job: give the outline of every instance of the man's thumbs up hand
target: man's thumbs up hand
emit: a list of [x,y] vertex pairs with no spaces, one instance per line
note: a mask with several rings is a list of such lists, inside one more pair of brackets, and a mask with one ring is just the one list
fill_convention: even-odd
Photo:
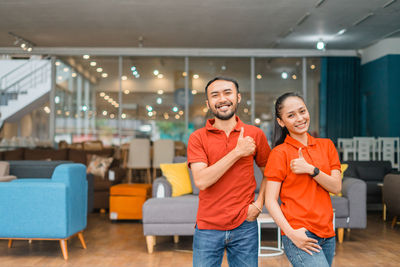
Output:
[[250,155],[254,153],[256,147],[255,142],[253,138],[249,136],[244,137],[244,129],[242,126],[238,139],[237,144],[235,148],[235,149],[241,157],[249,156]]

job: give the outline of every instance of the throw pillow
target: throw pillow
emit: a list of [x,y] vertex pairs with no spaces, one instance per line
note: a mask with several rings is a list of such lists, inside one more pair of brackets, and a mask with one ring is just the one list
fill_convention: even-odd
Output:
[[99,176],[104,179],[106,173],[113,160],[113,158],[111,157],[104,157],[96,155],[92,155],[89,162],[87,169],[87,173],[90,173],[96,176]]
[[163,174],[172,186],[172,195],[173,197],[180,196],[186,194],[192,193],[192,188],[188,170],[187,163],[186,162],[182,163],[164,164],[159,164]]
[[[348,167],[348,164],[341,164],[341,179],[343,179],[344,175],[344,173]],[[342,196],[342,193],[340,192],[337,194],[330,193],[330,195],[335,196]]]

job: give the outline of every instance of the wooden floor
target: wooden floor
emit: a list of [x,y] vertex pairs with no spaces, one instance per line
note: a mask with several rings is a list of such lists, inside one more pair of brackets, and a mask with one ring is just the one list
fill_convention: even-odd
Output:
[[[77,237],[68,242],[69,260],[64,262],[58,241],[34,241],[30,244],[26,241],[14,241],[13,248],[8,249],[7,240],[0,240],[0,266],[18,267],[33,266],[110,266],[153,267],[191,266],[192,256],[191,246],[193,237],[181,237],[179,244],[173,244],[173,237],[159,237],[153,254],[147,254],[145,240],[143,235],[141,222],[137,221],[111,223],[106,214],[97,214],[89,215],[87,230],[83,231],[87,246],[87,250],[83,250]],[[400,224],[391,230],[390,222],[383,223],[379,213],[368,214],[368,228],[364,230],[352,230],[350,236],[346,236],[343,244],[338,244],[333,266],[400,266]],[[275,257],[259,259],[259,266],[291,266],[285,256],[285,255]],[[276,239],[276,231],[266,228],[263,232],[263,245],[274,245],[274,241],[267,241]],[[222,266],[228,266],[225,257]]]

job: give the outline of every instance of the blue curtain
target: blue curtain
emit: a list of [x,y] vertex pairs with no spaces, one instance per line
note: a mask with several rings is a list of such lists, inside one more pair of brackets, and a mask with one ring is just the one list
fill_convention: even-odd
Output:
[[361,107],[360,76],[360,59],[356,57],[325,57],[321,59],[321,71],[320,98],[320,136],[329,138],[336,142],[337,138],[348,138],[360,135]]

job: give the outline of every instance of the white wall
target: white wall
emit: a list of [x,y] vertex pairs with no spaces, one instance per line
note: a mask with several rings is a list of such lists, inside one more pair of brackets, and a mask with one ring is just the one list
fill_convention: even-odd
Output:
[[362,65],[382,57],[390,54],[393,55],[400,54],[400,38],[389,38],[381,41],[373,45],[359,51],[361,55],[361,63]]

